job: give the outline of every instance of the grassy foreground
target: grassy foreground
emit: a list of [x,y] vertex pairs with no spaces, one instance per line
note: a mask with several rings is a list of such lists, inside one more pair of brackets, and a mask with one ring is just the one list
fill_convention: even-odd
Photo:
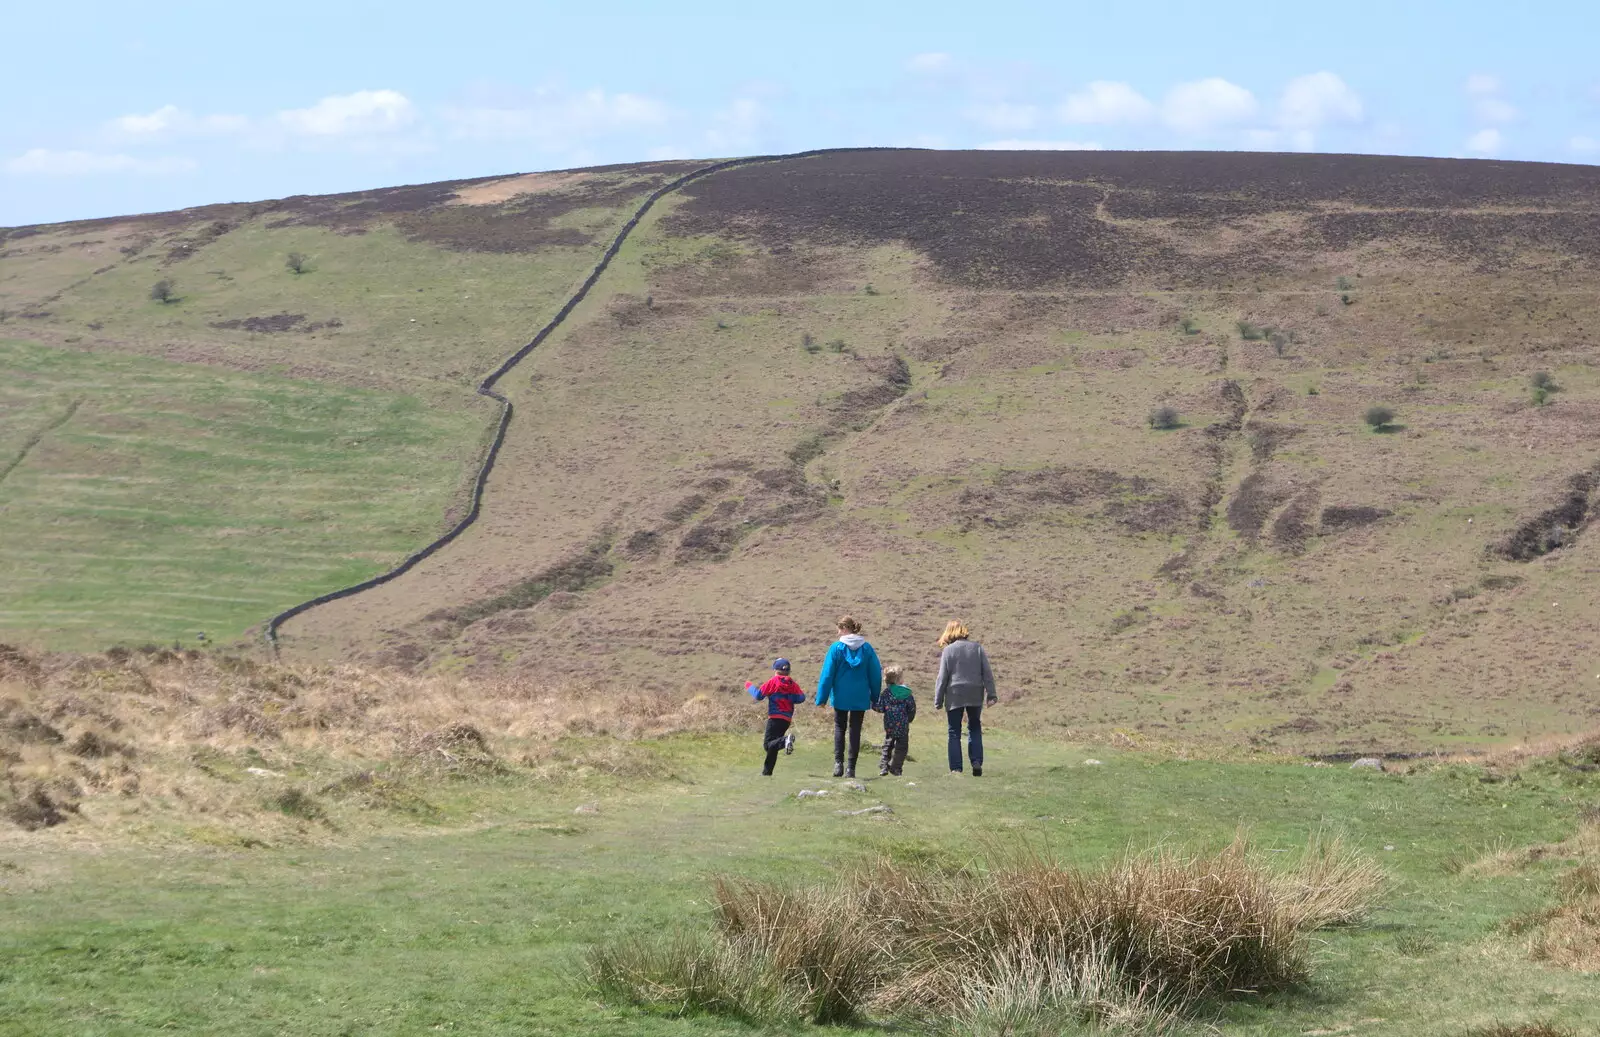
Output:
[[[1226,1002],[1212,1021],[1226,1034],[1462,1034],[1497,1023],[1545,1021],[1583,1033],[1600,1024],[1600,979],[1533,960],[1533,941],[1506,923],[1548,906],[1574,868],[1561,851],[1495,852],[1569,839],[1600,791],[1593,773],[1548,759],[1496,769],[1443,764],[1400,775],[1282,762],[1183,759],[1179,754],[1078,747],[992,729],[985,778],[946,776],[932,724],[918,724],[905,779],[868,779],[862,792],[826,777],[829,755],[814,713],[802,717],[800,749],[762,780],[751,735],[685,733],[639,740],[614,737],[593,713],[503,687],[468,719],[502,724],[489,738],[492,766],[378,773],[408,778],[427,810],[393,799],[361,815],[323,783],[380,750],[329,713],[322,744],[295,738],[286,717],[276,735],[219,730],[191,748],[181,740],[138,754],[147,798],[89,797],[77,818],[41,832],[0,834],[0,1034],[732,1034],[758,1031],[718,1017],[671,1018],[597,1000],[580,979],[583,950],[613,938],[710,927],[712,876],[723,874],[805,886],[874,853],[902,862],[969,861],[989,848],[1025,844],[1072,863],[1096,865],[1132,846],[1225,847],[1243,824],[1263,853],[1296,853],[1315,832],[1336,834],[1383,866],[1390,888],[1366,923],[1319,934],[1310,981],[1285,993]],[[472,708],[423,683],[369,711]],[[197,778],[160,780],[161,760],[184,760],[234,791],[218,798]],[[198,686],[194,710],[247,697],[226,684]],[[327,711],[334,700],[310,684],[282,696]],[[892,814],[842,815],[881,802]],[[829,797],[796,799],[800,789],[830,789]],[[397,713],[369,728],[399,731]],[[285,783],[310,790],[304,798],[284,797]],[[742,715],[716,706],[716,723]],[[779,1032],[813,1030],[798,1019]]]
[[0,638],[25,639],[47,630],[55,647],[89,649],[130,642],[233,638],[288,605],[380,571],[436,534],[479,444],[487,412],[473,413],[464,392],[453,402],[105,353],[82,353],[0,338],[0,547]]

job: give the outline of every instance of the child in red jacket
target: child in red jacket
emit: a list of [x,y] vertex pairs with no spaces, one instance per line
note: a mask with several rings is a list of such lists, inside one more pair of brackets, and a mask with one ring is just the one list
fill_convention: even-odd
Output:
[[746,682],[746,690],[757,700],[766,699],[768,703],[768,718],[764,734],[763,745],[766,753],[763,775],[772,776],[778,753],[781,748],[786,754],[793,752],[795,736],[791,729],[795,704],[805,701],[806,694],[790,676],[790,661],[780,657],[773,664],[774,676],[758,688],[752,683]]

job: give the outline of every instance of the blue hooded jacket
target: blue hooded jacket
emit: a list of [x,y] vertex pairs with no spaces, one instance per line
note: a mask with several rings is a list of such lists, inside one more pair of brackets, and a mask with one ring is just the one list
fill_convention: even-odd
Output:
[[861,635],[847,634],[830,647],[823,663],[817,686],[816,704],[820,706],[832,705],[837,710],[867,710],[872,708],[878,698],[882,681],[881,665],[873,647]]

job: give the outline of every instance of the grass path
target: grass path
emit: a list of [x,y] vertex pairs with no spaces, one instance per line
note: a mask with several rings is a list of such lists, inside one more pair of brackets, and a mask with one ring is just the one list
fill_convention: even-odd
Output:
[[[0,849],[0,958],[14,963],[0,978],[0,1034],[616,1034],[727,1034],[756,1032],[718,1019],[667,1020],[593,1002],[575,978],[581,948],[612,935],[705,924],[706,876],[726,871],[801,883],[822,879],[832,862],[874,852],[965,859],[986,846],[1023,839],[1084,863],[1161,840],[1216,847],[1245,824],[1265,850],[1295,851],[1314,830],[1336,831],[1383,862],[1394,884],[1370,925],[1328,934],[1313,984],[1290,995],[1230,1006],[1218,1021],[1224,1034],[1456,1034],[1490,1022],[1547,1019],[1582,1027],[1600,1024],[1600,979],[1534,966],[1500,923],[1544,902],[1559,866],[1503,877],[1450,875],[1451,855],[1567,837],[1578,805],[1595,797],[1592,778],[1551,772],[1492,786],[1464,767],[1402,777],[1338,768],[1174,760],[1090,751],[994,731],[984,779],[945,776],[929,726],[921,725],[905,780],[870,779],[863,794],[829,778],[820,724],[804,719],[801,749],[762,780],[752,738],[682,737],[636,747],[634,779],[598,776],[575,764],[570,782],[549,786],[442,784],[436,791],[463,825],[348,838],[308,822],[307,835],[322,845],[279,845],[234,852],[106,846],[72,848],[71,832],[10,838]],[[882,802],[895,812],[884,819],[836,812]],[[802,787],[834,790],[820,801],[792,797]],[[584,744],[565,747],[580,762]]]

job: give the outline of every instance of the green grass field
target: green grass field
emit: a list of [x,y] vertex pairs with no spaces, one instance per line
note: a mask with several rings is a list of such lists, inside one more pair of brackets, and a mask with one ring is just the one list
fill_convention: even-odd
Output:
[[[1218,848],[1245,825],[1265,851],[1295,852],[1313,832],[1338,833],[1382,863],[1391,884],[1370,922],[1324,934],[1311,983],[1290,993],[1232,1001],[1207,1021],[1226,1034],[1464,1035],[1477,1026],[1545,1020],[1587,1032],[1600,1023],[1600,978],[1534,964],[1505,920],[1546,903],[1566,865],[1550,861],[1507,874],[1455,874],[1452,865],[1491,848],[1565,839],[1600,788],[1594,776],[1542,763],[1503,783],[1484,783],[1479,769],[1451,766],[1398,775],[1280,763],[1197,761],[1077,747],[991,731],[988,774],[981,780],[945,776],[933,726],[919,723],[905,780],[869,780],[867,791],[797,802],[797,789],[832,787],[817,726],[807,716],[799,753],[781,761],[776,779],[759,779],[752,737],[687,736],[630,745],[626,780],[578,764],[553,776],[436,783],[426,793],[442,810],[437,824],[370,835],[336,821],[304,823],[299,835],[263,828],[266,845],[229,850],[148,840],[132,844],[73,837],[71,825],[0,846],[0,1011],[0,1034],[557,1034],[700,1035],[766,1032],[712,1017],[673,1019],[597,1002],[579,980],[582,949],[615,935],[707,926],[706,879],[717,872],[814,883],[835,863],[871,854],[967,859],[984,848],[1025,842],[1085,864],[1161,842]],[[838,816],[836,810],[883,802],[895,810],[888,818]],[[563,750],[575,762],[602,746],[568,739]],[[776,1032],[811,1032],[800,1022]]]
[[290,604],[376,573],[437,534],[476,453],[490,412],[467,395],[436,392],[430,399],[106,353],[83,353],[0,339],[0,500],[0,637],[27,641],[47,630],[52,648],[89,649],[124,642],[191,640],[202,629],[213,639],[233,638]]

